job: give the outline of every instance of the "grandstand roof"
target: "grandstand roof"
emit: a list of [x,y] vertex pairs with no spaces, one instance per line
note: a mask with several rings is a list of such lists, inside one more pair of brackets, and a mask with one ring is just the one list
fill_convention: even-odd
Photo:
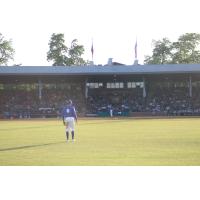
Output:
[[0,66],[0,75],[5,75],[3,76],[10,75],[111,75],[109,74],[123,75],[130,74],[128,75],[135,74],[179,74],[196,73],[200,73],[200,64],[165,64],[161,65],[122,65],[102,66],[98,66],[94,65],[90,66],[39,66]]

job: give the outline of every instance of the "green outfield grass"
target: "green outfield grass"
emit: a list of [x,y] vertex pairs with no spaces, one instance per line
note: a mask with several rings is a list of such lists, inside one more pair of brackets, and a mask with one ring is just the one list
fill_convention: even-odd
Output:
[[153,166],[170,165],[189,166],[200,165],[200,118],[184,118],[180,119],[92,119],[80,119],[77,125],[76,136],[76,143],[65,143],[65,130],[61,120],[48,120],[44,119],[38,120],[20,120],[0,121],[0,165],[3,166],[7,165],[22,166],[32,165],[37,166],[59,166],[64,165],[69,166],[73,165],[90,166],[113,166],[142,165]]

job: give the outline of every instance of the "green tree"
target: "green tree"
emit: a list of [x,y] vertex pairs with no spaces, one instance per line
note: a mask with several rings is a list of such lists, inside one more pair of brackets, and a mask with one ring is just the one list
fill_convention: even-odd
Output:
[[15,52],[12,46],[12,42],[13,41],[4,39],[3,35],[0,32],[0,65],[8,65],[6,64],[10,61],[8,60],[13,60],[14,54]]
[[145,64],[163,64],[170,63],[171,61],[171,53],[172,43],[166,38],[161,39],[163,40],[157,40],[159,41],[153,40],[153,42],[152,42],[154,47],[153,51],[153,55],[151,56],[145,56]]
[[194,33],[187,33],[182,35],[181,35],[176,42],[171,42],[166,38],[162,39],[164,40],[153,41],[153,45],[154,47],[152,56],[145,56],[144,64],[165,64],[169,63],[174,64],[179,64],[183,63],[187,64],[192,63],[200,63],[200,34]]
[[53,66],[67,66],[78,65],[78,66],[87,64],[88,62],[84,60],[81,56],[82,56],[84,52],[84,48],[83,45],[78,45],[78,41],[79,40],[75,39],[71,42],[71,47],[69,48],[65,45],[64,34],[56,34],[54,33],[51,38],[49,44],[49,50],[47,53],[47,60],[49,61],[53,61]]
[[49,51],[47,53],[47,61],[53,61],[53,66],[64,66],[67,58],[66,57],[67,52],[68,50],[67,46],[65,46],[64,34],[57,34],[53,33],[50,40],[49,45]]
[[178,64],[185,63],[200,63],[200,52],[199,48],[200,42],[200,34],[194,33],[187,33],[183,35],[181,35],[178,39],[178,41],[173,43],[173,47],[172,52],[173,52],[172,57],[172,63]]
[[85,65],[86,63],[86,61],[80,56],[82,56],[84,52],[84,48],[83,45],[78,45],[78,43],[77,45],[78,41],[79,40],[75,39],[71,42],[71,46],[68,52],[68,55],[69,59],[68,57],[67,62],[66,64],[70,66],[71,65]]

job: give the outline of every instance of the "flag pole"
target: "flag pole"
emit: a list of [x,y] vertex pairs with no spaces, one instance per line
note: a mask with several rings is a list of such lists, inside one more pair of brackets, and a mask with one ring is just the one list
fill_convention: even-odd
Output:
[[134,65],[138,65],[137,51],[137,38],[136,36],[135,47],[135,56]]
[[93,41],[93,37],[92,39],[92,44],[91,49],[92,59],[92,63],[94,63],[93,56],[94,52]]
[[135,59],[137,59],[137,38],[136,36],[135,49]]

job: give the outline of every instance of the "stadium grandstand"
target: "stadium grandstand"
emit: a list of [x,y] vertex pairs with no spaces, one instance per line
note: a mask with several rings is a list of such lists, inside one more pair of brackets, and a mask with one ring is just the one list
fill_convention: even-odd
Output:
[[99,66],[95,65],[87,66],[0,66],[0,118],[34,118],[41,117],[45,118],[52,117],[60,117],[60,111],[66,99],[71,98],[76,106],[77,110],[79,116],[109,116],[112,110],[113,116],[156,116],[187,115],[196,116],[200,115],[200,64],[176,64],[154,65],[124,65],[117,63],[118,64]]

